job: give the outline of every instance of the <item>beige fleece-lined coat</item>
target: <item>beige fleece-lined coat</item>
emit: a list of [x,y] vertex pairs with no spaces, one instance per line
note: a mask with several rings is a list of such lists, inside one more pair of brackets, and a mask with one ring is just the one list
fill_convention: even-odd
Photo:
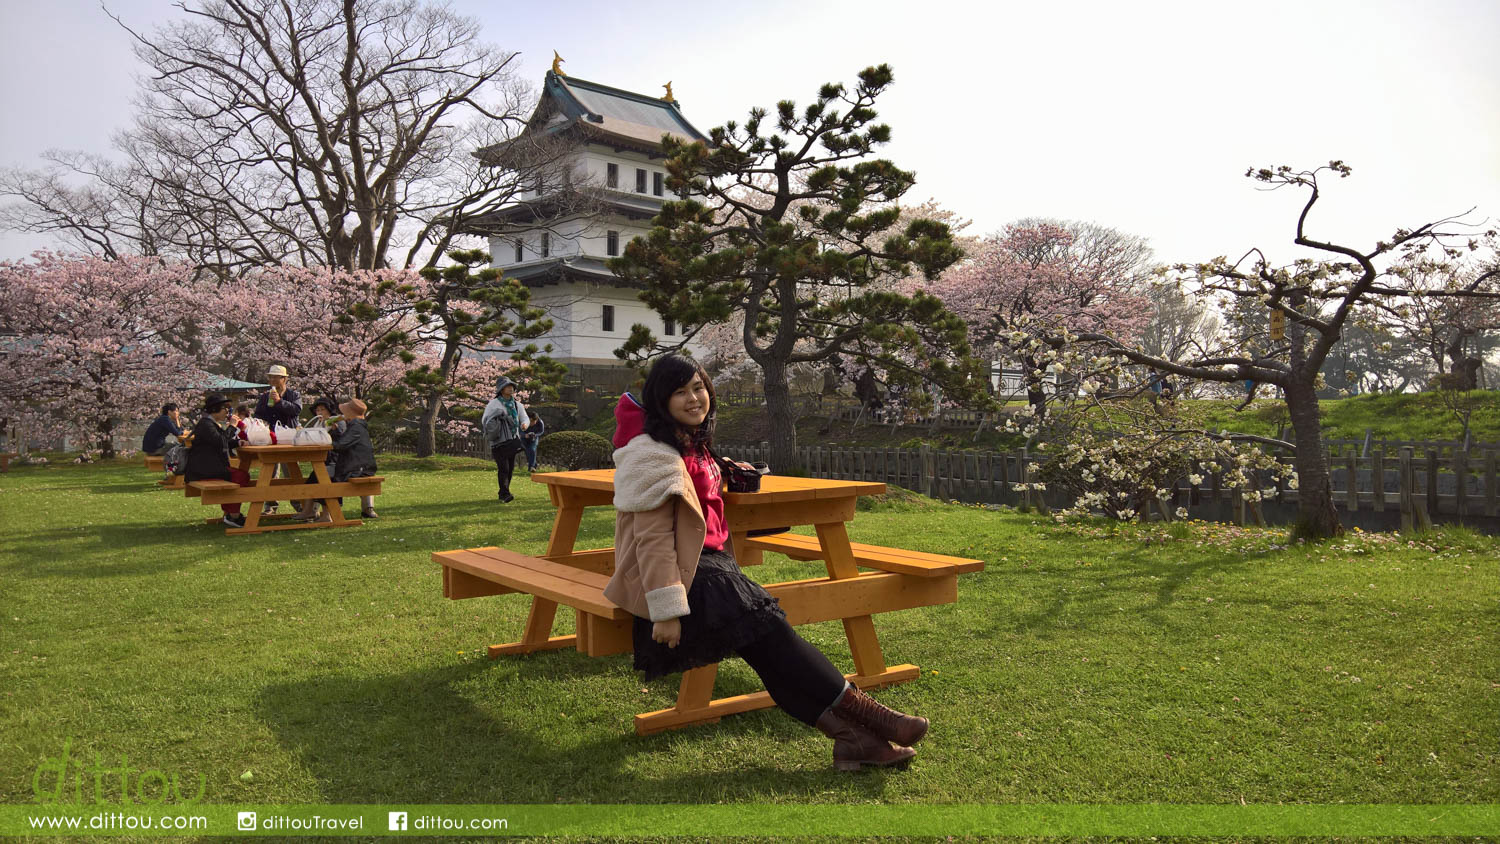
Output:
[[641,433],[630,440],[625,446],[614,451],[614,504],[617,514],[615,534],[615,571],[604,591],[605,597],[634,615],[655,622],[689,615],[687,597],[706,538],[706,523],[697,494],[682,455],[672,447]]

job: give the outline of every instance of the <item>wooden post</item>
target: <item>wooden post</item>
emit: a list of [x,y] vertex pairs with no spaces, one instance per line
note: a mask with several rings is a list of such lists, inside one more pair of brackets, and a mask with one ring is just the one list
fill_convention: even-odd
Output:
[[1427,505],[1426,509],[1429,519],[1440,514],[1438,490],[1439,466],[1437,449],[1430,447],[1426,449],[1426,470],[1427,484],[1426,495]]
[[1453,465],[1455,485],[1455,514],[1461,518],[1468,514],[1467,498],[1468,452],[1456,450],[1453,457]]
[[931,449],[929,445],[924,444],[920,447],[918,456],[920,464],[917,468],[918,492],[929,497],[935,497],[935,483]]
[[1385,507],[1384,488],[1384,449],[1376,449],[1372,456],[1371,472],[1372,482],[1372,504],[1374,511],[1378,513],[1383,512]]
[[1234,487],[1231,493],[1231,510],[1233,523],[1240,526],[1246,525],[1245,499],[1243,491],[1240,487]]
[[1034,472],[1034,468],[1023,456],[1021,460],[1020,469],[1021,482],[1024,487],[1019,508],[1021,512],[1029,513],[1032,509],[1033,493],[1030,487]]
[[1346,498],[1346,504],[1348,512],[1356,512],[1358,508],[1358,472],[1357,459],[1351,450],[1346,462],[1348,492]]
[[1411,533],[1414,529],[1414,473],[1412,459],[1412,448],[1404,447],[1399,450],[1398,488],[1399,504],[1402,533]]
[[1493,449],[1485,451],[1485,501],[1484,512],[1486,516],[1493,516],[1500,515],[1497,511],[1497,455]]

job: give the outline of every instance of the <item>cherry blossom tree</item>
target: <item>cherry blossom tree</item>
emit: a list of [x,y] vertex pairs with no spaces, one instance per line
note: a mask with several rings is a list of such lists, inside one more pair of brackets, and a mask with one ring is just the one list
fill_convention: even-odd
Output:
[[400,384],[408,366],[401,353],[411,351],[411,344],[391,343],[390,336],[414,329],[418,323],[409,308],[409,299],[425,295],[429,282],[414,270],[347,270],[325,267],[308,268],[282,265],[259,269],[242,279],[218,285],[209,309],[217,325],[207,332],[215,341],[201,343],[200,354],[228,371],[257,371],[270,362],[289,366],[304,393],[369,398]]
[[68,433],[87,438],[106,457],[114,457],[113,437],[121,424],[151,416],[165,400],[191,401],[187,393],[206,376],[196,360],[171,344],[168,338],[202,311],[201,286],[194,284],[194,271],[185,265],[151,258],[123,257],[113,261],[92,257],[74,257],[42,252],[27,261],[0,262],[0,397],[6,416],[24,417],[36,433]]
[[1151,303],[1141,290],[1150,269],[1150,251],[1142,239],[1100,226],[1044,220],[1024,220],[1008,225],[999,235],[983,240],[964,262],[947,271],[930,289],[953,311],[966,320],[972,344],[995,359],[1018,361],[1026,376],[1029,403],[1038,417],[1044,415],[1047,398],[1042,379],[1058,357],[1056,351],[1030,341],[1062,332],[1097,332],[1132,342],[1138,339],[1151,314]]

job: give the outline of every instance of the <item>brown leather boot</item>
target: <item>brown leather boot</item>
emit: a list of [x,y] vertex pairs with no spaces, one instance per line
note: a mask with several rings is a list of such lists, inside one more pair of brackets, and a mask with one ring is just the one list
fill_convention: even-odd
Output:
[[838,716],[830,709],[824,712],[816,724],[817,728],[834,741],[833,754],[833,768],[842,771],[857,771],[866,765],[881,767],[906,764],[917,754],[909,747],[894,747],[871,732]]
[[867,728],[881,738],[897,745],[910,746],[921,740],[929,728],[929,720],[919,716],[910,716],[885,706],[851,684],[832,710],[844,719]]

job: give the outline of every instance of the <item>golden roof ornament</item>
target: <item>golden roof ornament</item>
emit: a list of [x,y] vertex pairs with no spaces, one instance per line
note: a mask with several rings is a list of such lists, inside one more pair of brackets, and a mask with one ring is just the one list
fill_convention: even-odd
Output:
[[667,92],[661,99],[669,103],[675,103],[676,101],[673,95],[672,88],[672,83],[670,81],[663,86]]
[[566,77],[567,75],[561,68],[561,64],[565,61],[554,49],[554,57],[552,65],[552,72],[559,76]]

